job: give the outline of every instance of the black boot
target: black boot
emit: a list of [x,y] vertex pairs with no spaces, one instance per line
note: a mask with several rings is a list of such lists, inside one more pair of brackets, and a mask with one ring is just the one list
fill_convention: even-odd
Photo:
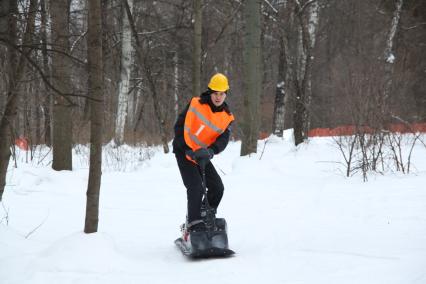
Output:
[[191,222],[188,226],[188,231],[191,232],[199,232],[206,231],[206,225],[203,220],[199,220],[199,222],[194,223],[196,224],[191,224]]
[[201,207],[201,215],[202,219],[206,221],[207,216],[209,215],[209,217],[213,216],[215,220],[215,214],[216,216],[217,209],[213,207],[210,207],[208,211],[207,206],[205,200],[206,199],[203,199]]

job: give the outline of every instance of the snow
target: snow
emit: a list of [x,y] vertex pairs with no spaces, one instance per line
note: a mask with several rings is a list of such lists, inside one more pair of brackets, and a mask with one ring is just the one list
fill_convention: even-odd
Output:
[[387,55],[386,62],[392,64],[394,63],[396,58],[395,58],[394,54],[390,53],[388,56]]
[[[185,192],[173,154],[163,154],[160,148],[138,149],[125,146],[119,150],[107,150],[110,156],[102,177],[99,233],[84,235],[85,194],[88,174],[87,153],[81,149],[75,152],[74,171],[55,172],[49,168],[49,157],[31,163],[18,162],[18,168],[10,168],[2,205],[0,209],[0,282],[5,283],[252,283],[398,283],[405,284],[426,283],[426,173],[425,146],[415,146],[413,161],[415,166],[411,174],[390,173],[370,176],[368,183],[359,175],[349,178],[344,177],[341,163],[342,159],[331,138],[316,138],[294,148],[290,132],[286,132],[283,139],[273,136],[258,142],[258,153],[247,157],[239,157],[241,142],[231,142],[223,153],[212,159],[225,184],[225,195],[217,214],[227,219],[230,246],[238,254],[228,259],[188,260],[178,251],[173,242],[179,235],[179,225],[184,221],[186,206]],[[122,158],[110,158],[118,152]]]

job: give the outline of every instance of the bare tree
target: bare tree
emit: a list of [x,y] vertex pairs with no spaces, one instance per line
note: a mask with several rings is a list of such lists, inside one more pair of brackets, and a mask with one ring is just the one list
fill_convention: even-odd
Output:
[[242,124],[243,135],[242,139],[241,152],[242,156],[257,152],[257,143],[260,120],[259,108],[260,104],[261,84],[262,77],[261,68],[261,7],[262,1],[258,0],[254,0],[252,1],[247,1],[244,8],[245,28],[244,42],[245,44],[243,52],[244,64],[244,116]]
[[91,98],[91,110],[90,161],[89,178],[87,192],[86,215],[84,233],[90,233],[97,232],[99,216],[99,199],[101,182],[102,150],[103,114],[103,80],[102,35],[101,6],[101,0],[89,0],[88,35],[88,55],[87,53],[88,60],[89,78],[88,87]]

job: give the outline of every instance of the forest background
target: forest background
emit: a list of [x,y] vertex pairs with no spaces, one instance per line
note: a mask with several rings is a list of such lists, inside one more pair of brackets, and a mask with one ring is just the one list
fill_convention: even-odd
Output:
[[[256,152],[258,138],[274,134],[281,138],[284,130],[292,127],[296,146],[307,140],[309,130],[320,127],[332,128],[349,124],[354,134],[349,140],[336,140],[347,164],[346,176],[359,169],[365,174],[391,162],[397,171],[409,172],[411,152],[404,163],[400,152],[402,138],[389,133],[395,124],[402,125],[415,136],[407,144],[425,143],[416,132],[426,120],[426,2],[421,0],[346,0],[265,0],[229,1],[173,0],[147,1],[125,0],[1,0],[0,9],[0,201],[6,182],[6,174],[15,144],[27,144],[31,150],[38,145],[46,145],[52,148],[52,168],[56,170],[72,170],[72,149],[74,145],[91,142],[88,208],[98,208],[101,171],[102,144],[112,141],[117,146],[124,144],[162,145],[165,153],[170,152],[169,143],[173,136],[173,124],[178,114],[193,96],[197,96],[204,90],[210,77],[218,71],[227,75],[231,86],[227,99],[237,120],[233,125],[233,139],[242,141],[241,156]],[[92,212],[94,226],[85,232],[96,231],[98,209]],[[353,157],[355,149],[360,152],[360,157]],[[391,160],[383,147],[389,148]]]
[[[425,122],[426,116],[426,3],[420,0],[342,1],[331,0],[305,1],[259,1],[261,5],[260,39],[261,47],[260,78],[261,82],[259,122],[259,133],[278,133],[293,126],[293,114],[306,63],[306,52],[309,48],[311,61],[310,94],[304,103],[309,115],[309,128],[328,127],[358,123],[363,112],[365,125],[379,110],[388,83],[386,62],[392,62],[391,86],[387,100],[388,114],[387,121]],[[149,144],[158,144],[173,138],[173,124],[178,113],[193,95],[194,10],[193,1],[118,1],[102,1],[103,104],[104,142],[114,139],[131,144],[143,141]],[[87,143],[89,139],[89,122],[87,48],[88,4],[79,0],[36,1],[21,0],[17,1],[2,1],[0,23],[0,114],[4,115],[11,79],[10,66],[16,67],[19,55],[25,54],[26,60],[18,63],[25,65],[16,83],[16,91],[19,95],[16,117],[13,122],[14,137],[27,137],[32,144],[51,144],[51,121],[56,117],[52,114],[56,104],[65,105],[72,130],[68,137],[74,143]],[[240,124],[243,120],[245,72],[243,59],[245,28],[244,1],[202,1],[202,26],[200,72],[200,92],[205,89],[209,79],[216,71],[228,75],[231,87],[227,100],[238,119],[233,128],[234,139],[240,139],[243,135]],[[303,16],[307,19],[313,48],[304,47],[302,35]],[[284,117],[274,122],[275,110],[280,104],[285,105]],[[15,34],[7,35],[7,25],[11,23],[10,16],[15,20]],[[398,24],[393,27],[399,1],[401,5]],[[128,21],[126,6],[130,9],[132,20]],[[132,27],[137,31],[137,39],[132,34]],[[391,39],[392,27],[397,29]],[[120,131],[124,131],[124,138],[120,138]],[[123,101],[126,107],[118,107]],[[125,123],[119,121],[124,116]]]

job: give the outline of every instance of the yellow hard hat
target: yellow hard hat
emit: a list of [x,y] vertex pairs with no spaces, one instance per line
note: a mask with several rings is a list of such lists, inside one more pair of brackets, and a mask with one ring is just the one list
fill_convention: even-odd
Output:
[[229,88],[228,80],[226,76],[220,73],[217,73],[211,77],[208,87],[209,88],[212,90],[220,92],[225,92],[230,89]]

